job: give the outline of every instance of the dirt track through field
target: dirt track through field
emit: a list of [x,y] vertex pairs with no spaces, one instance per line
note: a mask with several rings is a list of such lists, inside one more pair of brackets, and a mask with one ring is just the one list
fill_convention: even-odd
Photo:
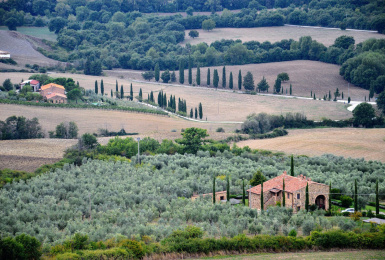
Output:
[[315,156],[319,156],[325,154],[333,154],[339,156],[358,158],[364,158],[367,160],[378,160],[385,163],[385,133],[384,129],[368,129],[346,128],[327,128],[324,129],[289,130],[289,135],[272,139],[256,140],[249,140],[236,143],[241,147],[248,146],[254,149],[260,149],[284,152],[288,154]]

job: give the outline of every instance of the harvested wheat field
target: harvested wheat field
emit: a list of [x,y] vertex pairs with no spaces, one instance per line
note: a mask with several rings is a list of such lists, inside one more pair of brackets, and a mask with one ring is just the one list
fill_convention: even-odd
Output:
[[63,158],[64,151],[72,145],[76,144],[77,140],[53,139],[32,139],[28,140],[6,140],[0,141],[0,169],[8,168],[10,169],[31,172],[35,171],[36,169],[45,164],[51,164],[58,161]]
[[322,129],[289,130],[289,135],[272,139],[256,140],[249,140],[236,143],[241,147],[248,146],[254,149],[260,149],[284,152],[288,154],[315,156],[319,156],[325,154],[333,154],[339,156],[357,158],[363,158],[367,160],[377,160],[385,163],[385,133],[384,129],[368,129],[346,128],[324,128]]
[[[174,95],[178,98],[186,99],[189,113],[190,108],[198,107],[200,101],[203,107],[204,120],[213,121],[231,121],[240,122],[244,121],[249,114],[264,112],[271,114],[278,114],[290,112],[298,112],[303,113],[310,119],[319,120],[323,117],[334,119],[343,119],[351,117],[351,112],[348,111],[343,103],[330,102],[288,98],[277,96],[272,96],[249,95],[234,93],[228,89],[224,91],[217,91],[213,88],[209,89],[202,87],[185,86],[165,84],[159,84],[140,82],[133,82],[129,79],[122,79],[115,77],[103,77],[89,76],[74,74],[66,74],[52,73],[51,76],[56,77],[72,77],[75,81],[79,81],[80,85],[87,89],[94,89],[94,84],[95,80],[104,80],[105,93],[110,93],[111,89],[115,90],[116,79],[121,86],[122,84],[127,94],[129,90],[130,83],[133,83],[134,96],[138,95],[139,89],[142,88],[144,99],[153,90],[156,98],[159,90],[166,92],[167,96]],[[299,61],[297,62],[286,62],[292,69],[283,71],[293,72],[290,76],[292,78],[293,90],[293,95],[300,95],[296,92],[304,91],[309,86],[305,83],[313,78],[323,80],[324,84],[317,82],[317,87],[329,88],[323,86],[335,87],[330,84],[337,84],[342,92],[344,81],[337,75],[331,76],[327,78],[318,77],[314,77],[309,71],[314,73],[321,66],[323,71],[332,73],[333,69],[327,70],[328,64],[313,62]],[[257,71],[265,70],[269,73],[268,66],[270,65],[271,70],[271,79],[277,75],[272,71],[282,71],[285,64],[276,63],[278,64],[269,64],[249,65],[242,66],[243,71],[254,68]],[[22,73],[8,73],[6,74],[0,74],[0,82],[6,78],[11,78],[12,82],[19,82],[23,79],[27,78],[32,74]],[[359,93],[366,90],[351,87],[349,91]],[[235,66],[227,67],[228,73],[232,70],[237,71],[240,67]],[[294,69],[300,70],[301,66],[305,74],[302,75]],[[202,74],[205,75],[207,70],[202,68]],[[313,63],[315,69],[310,69]]]
[[216,28],[211,31],[197,30],[199,33],[199,37],[193,39],[193,38],[186,36],[185,40],[181,44],[188,44],[195,45],[202,42],[205,42],[210,45],[213,41],[219,41],[223,39],[230,39],[234,40],[239,39],[243,42],[254,41],[264,42],[267,41],[274,43],[286,39],[299,40],[300,37],[305,36],[311,36],[313,40],[316,40],[326,46],[333,45],[336,38],[340,36],[345,35],[354,37],[356,44],[364,41],[370,38],[384,39],[385,35],[375,32],[355,30],[342,30],[333,28],[290,26],[280,26],[276,27],[268,27],[246,28]]
[[181,129],[191,127],[207,128],[209,132],[213,132],[219,127],[223,127],[226,132],[234,131],[236,127],[240,127],[240,124],[231,124],[199,123],[178,118],[156,115],[118,111],[114,111],[93,109],[73,109],[59,108],[33,107],[16,105],[0,104],[0,120],[4,120],[8,117],[14,115],[29,118],[37,117],[41,126],[46,132],[55,130],[55,127],[62,122],[68,122],[73,121],[78,125],[80,135],[84,133],[96,133],[102,128],[111,131],[118,131],[123,128],[129,133],[137,133],[146,135],[158,135],[161,139],[168,138],[172,138],[175,134],[169,137],[172,130],[179,132],[179,137]]
[[[227,91],[230,72],[233,72],[234,86],[234,90],[238,90],[238,74],[240,69],[244,77],[249,70],[253,75],[255,86],[259,83],[263,76],[265,77],[270,86],[269,92],[272,93],[274,84],[278,74],[285,71],[289,74],[290,80],[282,83],[284,94],[289,93],[290,84],[292,84],[293,92],[294,96],[310,97],[311,92],[315,93],[317,99],[322,97],[331,91],[332,96],[337,87],[343,93],[346,100],[349,94],[352,100],[359,101],[365,101],[365,95],[368,99],[369,91],[350,84],[339,75],[340,66],[321,62],[313,61],[298,60],[292,61],[268,63],[230,66],[226,66],[227,82]],[[112,77],[140,80],[144,80],[141,75],[142,71],[122,70],[114,70],[105,72]],[[210,67],[212,81],[213,77],[213,71],[217,68],[219,75],[219,89],[222,89],[222,65],[215,67]],[[207,66],[201,69],[201,86],[206,86],[207,82]],[[196,74],[196,69],[192,69],[193,79],[193,85],[196,84],[195,78]],[[185,84],[188,85],[188,70],[185,70]],[[176,74],[178,83],[179,74],[177,70]]]

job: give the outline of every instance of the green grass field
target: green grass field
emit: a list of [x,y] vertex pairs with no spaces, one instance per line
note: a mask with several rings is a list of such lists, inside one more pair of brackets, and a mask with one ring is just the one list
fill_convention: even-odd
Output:
[[[17,27],[17,31],[23,34],[35,37],[52,41],[56,41],[57,36],[56,36],[54,32],[50,32],[48,28],[49,27],[28,27],[25,26],[21,27]],[[7,30],[9,29],[5,26],[0,26],[0,30]]]
[[218,259],[241,260],[252,260],[256,259],[260,260],[275,259],[309,259],[385,259],[385,250],[365,250],[361,251],[351,250],[353,251],[335,252],[317,252],[295,253],[263,253],[246,255],[224,256],[201,258],[199,259]]

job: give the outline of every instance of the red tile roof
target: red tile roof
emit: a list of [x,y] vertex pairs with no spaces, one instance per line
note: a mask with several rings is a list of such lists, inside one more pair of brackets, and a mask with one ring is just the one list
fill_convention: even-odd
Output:
[[[283,190],[283,178],[285,181],[285,191],[288,192],[292,193],[306,187],[307,183],[312,184],[321,184],[310,180],[312,179],[306,177],[302,175],[295,177],[286,174],[286,170],[284,173],[278,176],[263,183],[263,188],[264,192],[274,189],[275,189]],[[252,193],[259,194],[261,193],[261,185],[257,185],[257,186],[251,188],[247,191]],[[326,184],[322,184],[320,185],[324,185]]]
[[39,81],[35,80],[31,80],[30,83],[30,84],[34,85],[39,84]]

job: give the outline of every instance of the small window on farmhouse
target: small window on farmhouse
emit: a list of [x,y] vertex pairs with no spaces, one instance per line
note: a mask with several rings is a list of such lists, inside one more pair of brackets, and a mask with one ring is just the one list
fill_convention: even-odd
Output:
[[220,196],[220,200],[224,200],[224,196]]
[[297,211],[300,211],[300,206],[298,206],[297,209]]
[[297,194],[297,199],[300,199],[300,193]]
[[290,199],[290,195],[291,194],[287,193],[287,198]]

